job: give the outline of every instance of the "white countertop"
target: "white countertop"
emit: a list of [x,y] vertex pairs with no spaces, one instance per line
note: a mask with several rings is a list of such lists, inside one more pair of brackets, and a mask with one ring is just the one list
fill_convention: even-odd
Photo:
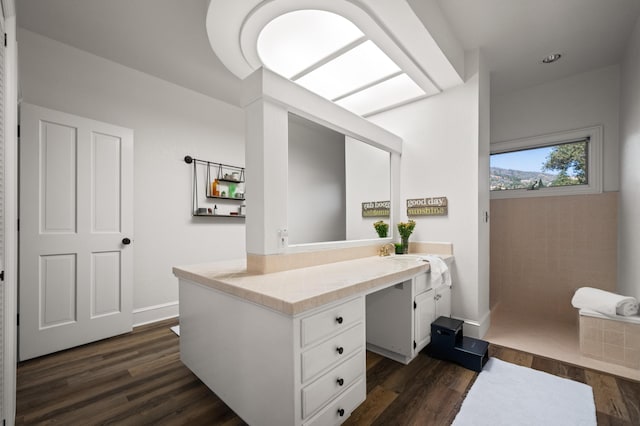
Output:
[[[377,256],[267,274],[251,274],[246,271],[246,260],[238,260],[174,267],[172,272],[179,278],[184,279],[228,293],[247,300],[290,315],[295,315],[328,303],[361,293],[368,293],[373,290],[404,281],[421,272],[429,271],[429,263],[418,259],[423,253],[383,257]],[[452,256],[438,255],[443,259],[450,260]]]

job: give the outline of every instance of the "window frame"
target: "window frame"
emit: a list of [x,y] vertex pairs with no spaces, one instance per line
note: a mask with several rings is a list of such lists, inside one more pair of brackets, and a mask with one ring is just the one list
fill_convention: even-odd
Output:
[[490,147],[490,155],[557,145],[588,139],[587,148],[587,185],[573,185],[553,187],[544,187],[536,190],[522,189],[500,190],[490,191],[490,199],[498,199],[555,196],[564,196],[601,193],[603,189],[603,176],[602,167],[603,151],[602,138],[603,130],[601,125],[581,129],[558,132],[536,136],[498,142],[492,143]]

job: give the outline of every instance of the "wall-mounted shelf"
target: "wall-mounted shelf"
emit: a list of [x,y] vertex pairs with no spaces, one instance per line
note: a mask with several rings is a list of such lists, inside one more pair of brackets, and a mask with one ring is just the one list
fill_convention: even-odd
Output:
[[210,213],[202,214],[194,213],[193,216],[204,217],[225,217],[240,218],[244,218],[247,216],[241,215],[219,214],[208,214]]
[[[244,190],[245,169],[242,167],[198,159],[186,155],[183,160],[188,164],[193,164],[192,215],[200,217],[221,217],[244,218],[244,204],[238,206],[238,202],[242,203],[245,201]],[[199,188],[198,181],[204,177],[204,195]],[[221,201],[220,207],[216,204],[206,203],[207,199]],[[199,205],[202,200],[204,206]]]
[[241,198],[236,197],[232,198],[231,197],[213,196],[207,195],[206,198],[213,199],[229,200],[240,201],[245,201],[245,197]]

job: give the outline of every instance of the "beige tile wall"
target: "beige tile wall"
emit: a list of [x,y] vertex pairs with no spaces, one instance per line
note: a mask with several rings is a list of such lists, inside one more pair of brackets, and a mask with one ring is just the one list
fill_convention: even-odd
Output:
[[635,324],[585,316],[580,316],[580,349],[582,354],[589,357],[610,362],[632,368],[640,369],[640,324]]
[[490,301],[492,309],[499,305],[500,309],[514,310],[576,323],[577,314],[570,301],[577,287],[589,286],[615,292],[617,253],[617,191],[602,194],[554,197],[542,197],[496,200],[491,200],[490,275]]

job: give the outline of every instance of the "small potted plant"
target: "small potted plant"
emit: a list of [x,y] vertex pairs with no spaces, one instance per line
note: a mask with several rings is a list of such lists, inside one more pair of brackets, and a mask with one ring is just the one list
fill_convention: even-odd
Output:
[[397,225],[399,233],[401,238],[403,250],[403,254],[407,254],[409,249],[409,238],[412,233],[414,229],[416,224],[414,220],[410,220],[407,222],[401,222]]
[[381,220],[376,222],[373,225],[377,233],[380,238],[386,238],[388,235],[388,228],[389,228],[388,224]]
[[403,254],[403,247],[402,243],[394,243],[395,247],[395,254],[399,255],[402,254]]

